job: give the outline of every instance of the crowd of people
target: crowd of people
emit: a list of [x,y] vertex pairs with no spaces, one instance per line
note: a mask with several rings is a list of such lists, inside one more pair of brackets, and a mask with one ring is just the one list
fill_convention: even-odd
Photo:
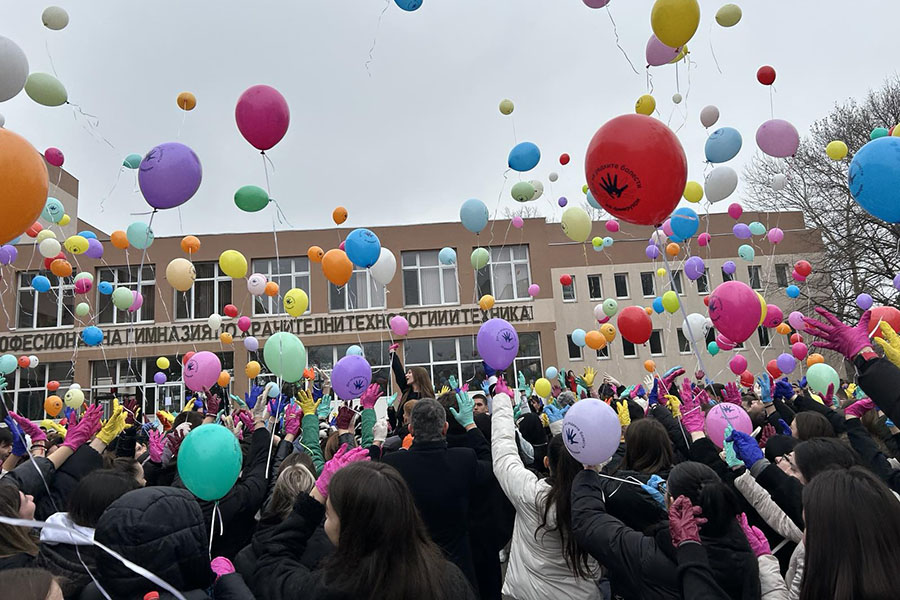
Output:
[[[207,395],[178,414],[141,415],[135,403],[114,404],[106,421],[98,405],[69,413],[63,422],[32,422],[10,411],[0,432],[0,591],[17,600],[128,598],[298,599],[668,599],[897,599],[900,591],[894,572],[900,548],[900,360],[900,338],[882,322],[881,357],[870,342],[868,313],[853,327],[820,310],[821,320],[807,319],[807,332],[848,362],[856,380],[820,395],[797,382],[760,375],[753,389],[693,379],[677,366],[639,382],[620,382],[613,376],[561,371],[549,398],[537,397],[522,376],[509,382],[486,367],[483,389],[469,389],[452,378],[436,392],[426,369],[404,369],[396,353],[391,357],[398,393],[391,396],[376,382],[350,403],[333,401],[328,386],[307,381],[271,400],[256,386],[242,399]],[[187,489],[178,472],[179,447],[192,430],[227,426],[240,441],[244,464],[236,484],[218,501],[201,500]],[[569,453],[563,431],[568,408],[589,397],[604,401],[617,411],[622,433],[617,452],[604,464],[582,465]],[[730,428],[720,444],[706,433],[706,412],[723,401],[747,411],[755,429],[751,434]],[[377,402],[388,402],[387,418],[376,417]]]

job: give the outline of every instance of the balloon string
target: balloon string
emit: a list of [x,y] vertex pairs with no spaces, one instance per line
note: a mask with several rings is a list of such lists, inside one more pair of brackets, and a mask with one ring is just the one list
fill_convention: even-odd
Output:
[[[706,369],[701,356],[696,346],[697,342],[694,336],[691,325],[687,316],[683,303],[679,301],[679,308],[684,319],[684,323],[690,336],[691,346],[698,361],[700,367],[703,372],[706,373]],[[665,250],[663,249],[662,255],[670,281],[671,287],[677,294],[677,288]]]
[[390,6],[390,0],[386,0],[385,5],[380,14],[377,21],[375,33],[368,55],[368,59],[365,63],[365,68],[370,79],[372,75],[369,67],[374,60],[374,53],[376,46],[381,23],[384,15]]
[[216,528],[215,526],[216,522],[216,518],[218,515],[219,529],[219,534],[221,537],[224,533],[224,525],[218,500],[216,500],[213,509],[211,517],[210,534],[208,553],[211,561],[212,559],[211,550]]
[[82,123],[82,126],[92,137],[97,138],[107,144],[110,148],[115,150],[115,146],[98,131],[100,121],[98,117],[89,113],[84,112],[80,105],[68,101],[65,103],[73,108],[73,118],[77,121],[80,114],[84,119],[85,123]]
[[770,105],[770,118],[774,120],[774,88],[771,84],[769,87]]
[[718,72],[720,75],[723,74],[716,55],[713,44],[712,39],[712,33],[713,25],[711,22],[708,32],[709,48]]
[[112,186],[105,196],[101,198],[99,206],[101,214],[104,212],[104,204],[106,199],[110,197],[116,188],[122,173],[125,168],[123,164],[120,168]]
[[[508,182],[508,175],[511,169],[512,168],[507,168],[503,173],[503,184],[498,194],[497,204],[494,213],[491,223],[490,233],[491,237],[488,243],[489,247],[493,241],[494,237],[493,233],[494,225],[496,221],[502,199],[502,195],[506,185]],[[476,238],[477,240],[477,233]]]
[[176,139],[180,139],[181,137],[181,133],[184,125],[185,125],[187,114],[187,110],[182,109],[183,115],[182,120],[178,128],[177,132]]
[[58,78],[58,76],[53,59],[52,55],[49,48],[49,40],[45,38],[45,47],[49,61],[51,65],[51,69],[54,75],[54,76]]
[[640,74],[638,70],[637,70],[626,52],[620,43],[620,38],[617,30],[617,26],[615,21],[612,15],[608,3],[605,9],[607,9],[607,13],[612,24],[615,40],[616,45],[623,55],[631,68],[635,74]]

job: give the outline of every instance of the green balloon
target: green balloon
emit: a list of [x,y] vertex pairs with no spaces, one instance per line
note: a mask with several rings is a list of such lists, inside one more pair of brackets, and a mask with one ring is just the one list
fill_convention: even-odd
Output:
[[817,363],[808,368],[806,376],[809,387],[813,390],[822,395],[826,394],[828,389],[829,385],[834,385],[834,390],[840,390],[840,379],[838,373],[830,366],[824,363]]
[[134,296],[131,290],[125,287],[117,287],[112,294],[112,301],[115,307],[121,310],[127,310],[134,302]]
[[479,270],[485,267],[489,263],[490,255],[488,251],[484,248],[478,247],[471,253],[471,263],[474,269]]
[[517,201],[523,203],[532,200],[536,192],[535,187],[529,182],[523,182],[525,181],[516,183],[512,186],[511,193],[512,197]]
[[[870,134],[870,140],[874,140],[879,138],[884,137],[889,135],[889,129],[882,127],[875,127]],[[27,83],[26,85],[26,92],[27,90]]]
[[123,162],[123,166],[132,169],[137,169],[140,165],[142,161],[142,155],[134,153],[136,154],[130,154],[125,158]]
[[710,355],[714,356],[719,353],[720,350],[717,343],[715,341],[711,341],[707,346],[708,351]]
[[213,424],[206,424],[191,430],[180,446],[177,467],[180,478],[189,491],[202,500],[213,501],[224,497],[231,489],[238,478],[242,467],[242,453],[237,439],[233,433],[221,425]]
[[267,191],[255,185],[247,185],[240,188],[235,192],[234,199],[236,205],[242,210],[248,212],[256,212],[261,210],[267,206],[269,202],[269,197]]
[[83,302],[76,305],[75,310],[75,315],[82,317],[87,316],[89,312],[89,304]]
[[265,363],[270,372],[280,377],[285,381],[291,383],[299,381],[303,376],[303,372],[307,365],[307,353],[301,341],[295,335],[285,332],[277,332],[266,341],[263,351],[263,355]]
[[39,104],[51,107],[60,106],[67,102],[67,92],[62,83],[57,80],[54,76],[47,73],[36,72],[29,75],[24,86],[27,95],[33,100]]
[[611,317],[615,315],[618,309],[617,301],[611,298],[608,298],[603,302],[602,309],[606,316]]

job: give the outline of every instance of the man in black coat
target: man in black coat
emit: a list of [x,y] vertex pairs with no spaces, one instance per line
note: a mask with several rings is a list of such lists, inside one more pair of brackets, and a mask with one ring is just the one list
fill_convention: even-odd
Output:
[[409,450],[395,452],[385,456],[384,461],[397,469],[408,485],[431,537],[441,548],[449,560],[458,566],[475,589],[477,584],[468,531],[470,505],[480,506],[482,500],[478,494],[479,488],[487,484],[493,476],[490,449],[483,435],[474,423],[471,399],[453,415],[459,423],[464,426],[469,447],[448,448],[445,436],[449,428],[444,407],[434,399],[420,399],[412,411],[410,427],[414,440]]

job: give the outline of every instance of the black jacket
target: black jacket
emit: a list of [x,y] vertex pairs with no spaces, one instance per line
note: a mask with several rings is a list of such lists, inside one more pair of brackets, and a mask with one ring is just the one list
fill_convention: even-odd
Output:
[[8,556],[0,557],[0,570],[27,568],[38,568],[35,557],[25,553],[18,553]]
[[[600,477],[599,484],[605,495],[606,510],[612,516],[620,520],[627,526],[638,531],[644,532],[653,525],[667,521],[668,517],[666,509],[647,492],[642,487]],[[650,475],[640,472],[621,469],[612,475],[621,479],[635,478],[642,483],[648,483]],[[657,474],[666,480],[671,469],[666,469]]]
[[846,432],[851,445],[860,455],[863,463],[876,474],[895,492],[900,492],[900,470],[893,468],[863,425],[859,418],[846,419]]
[[868,361],[859,358],[854,362],[858,373],[858,383],[863,390],[873,401],[885,415],[895,423],[900,423],[900,370],[886,358],[873,359]]
[[104,557],[106,553],[91,545],[78,545],[61,543],[55,544],[42,542],[39,547],[39,553],[37,559],[37,565],[53,573],[56,577],[65,598],[77,598],[81,591],[93,581],[85,569],[85,565],[96,575],[98,553]]
[[687,542],[680,545],[677,549],[678,577],[682,592],[684,598],[694,600],[729,600],[730,596],[721,588],[714,577],[710,567],[706,550],[697,542]]

